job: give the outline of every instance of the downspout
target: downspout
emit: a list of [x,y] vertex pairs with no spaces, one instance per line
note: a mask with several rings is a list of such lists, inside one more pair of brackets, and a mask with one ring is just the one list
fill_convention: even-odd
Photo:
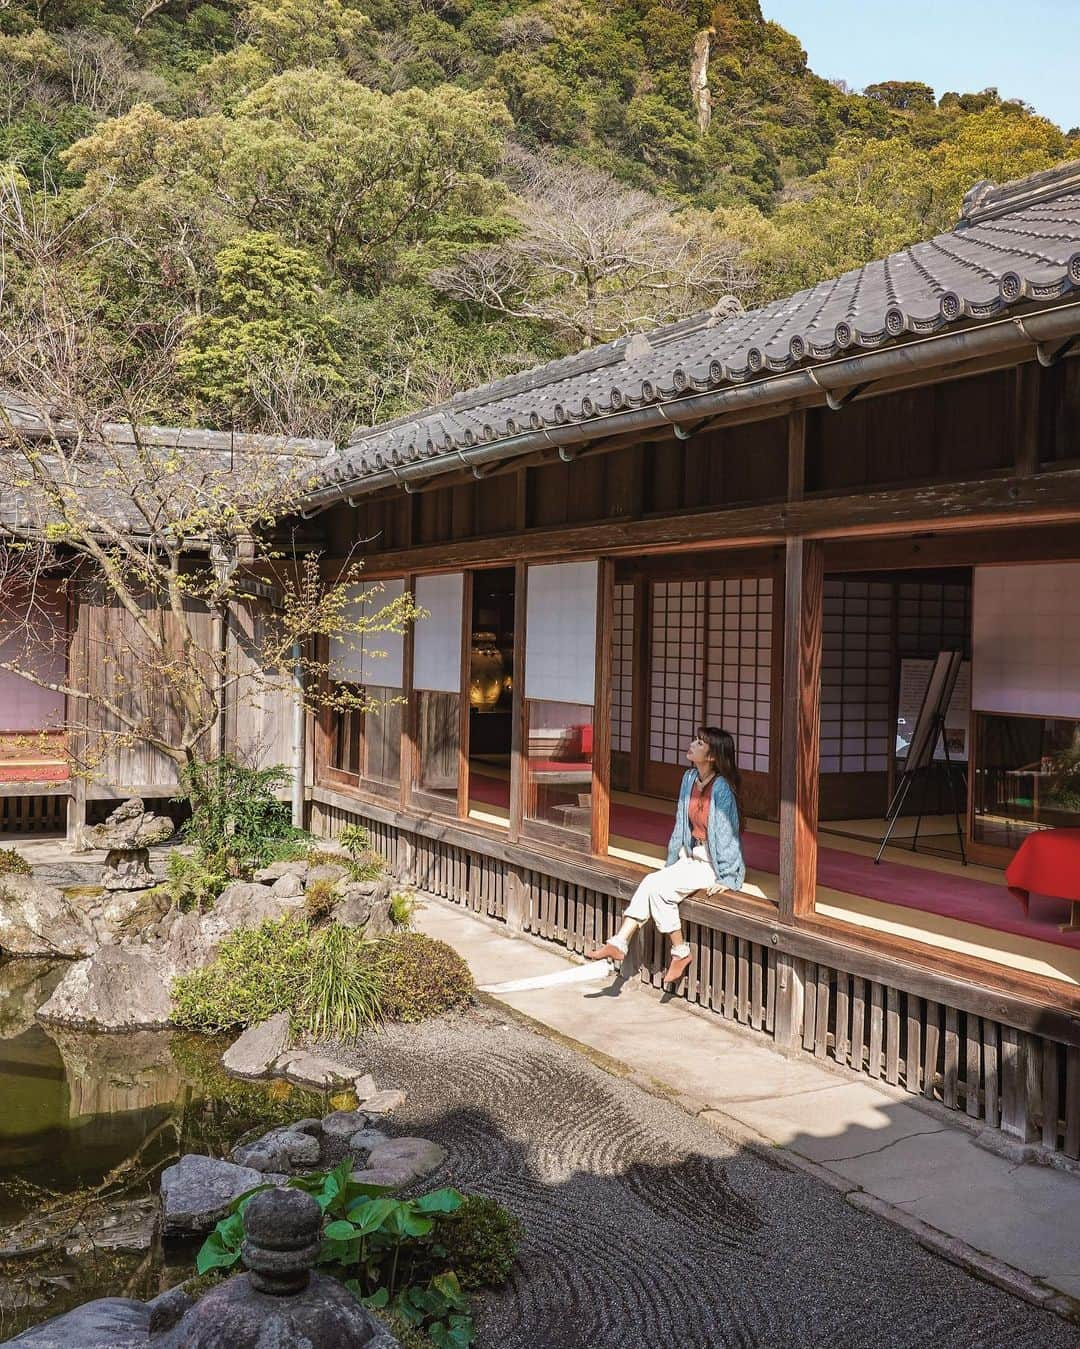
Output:
[[397,484],[409,490],[413,482],[443,474],[456,462],[474,467],[549,446],[570,445],[601,434],[653,429],[666,423],[713,419],[730,411],[826,392],[841,394],[857,385],[927,369],[950,362],[996,354],[1025,343],[1038,344],[1058,341],[1080,332],[1080,301],[1036,313],[1003,319],[958,332],[920,339],[897,346],[840,358],[800,370],[782,373],[734,386],[670,398],[642,407],[507,437],[480,446],[377,471],[312,493],[305,504],[308,511],[356,492],[359,486],[365,495]]
[[292,648],[294,689],[292,728],[292,825],[300,830],[305,827],[306,801],[306,710],[304,698],[305,682],[300,643],[295,641]]

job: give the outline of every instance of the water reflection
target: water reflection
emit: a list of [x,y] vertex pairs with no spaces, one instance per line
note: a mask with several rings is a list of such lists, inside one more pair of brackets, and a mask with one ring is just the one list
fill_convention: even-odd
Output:
[[[64,963],[18,960],[0,965],[0,1338],[94,1295],[152,1296],[161,1284],[164,1260],[153,1239],[153,1207],[145,1201],[155,1193],[159,1172],[184,1151],[223,1156],[246,1129],[326,1112],[324,1096],[277,1083],[248,1083],[229,1078],[220,1068],[221,1041],[164,1032],[93,1034],[39,1024],[34,1017],[68,967]],[[107,1231],[109,1248],[88,1251]]]

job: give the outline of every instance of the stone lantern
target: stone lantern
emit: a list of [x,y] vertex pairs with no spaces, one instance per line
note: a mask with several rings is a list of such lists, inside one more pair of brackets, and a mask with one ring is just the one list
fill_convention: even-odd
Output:
[[211,1290],[192,1306],[186,1297],[159,1299],[150,1323],[149,1345],[157,1349],[266,1349],[396,1349],[397,1340],[339,1281],[312,1271],[322,1240],[322,1212],[313,1198],[298,1189],[276,1188],[262,1192],[249,1202],[244,1213],[245,1240],[240,1254],[246,1271]]

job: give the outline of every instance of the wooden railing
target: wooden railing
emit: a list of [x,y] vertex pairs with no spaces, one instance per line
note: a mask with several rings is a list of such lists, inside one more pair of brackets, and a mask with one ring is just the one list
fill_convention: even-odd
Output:
[[[763,924],[700,901],[687,902],[685,927],[696,957],[676,996],[768,1038],[784,1053],[805,1053],[957,1111],[1017,1141],[1080,1160],[1080,1025],[1066,1016],[1053,1018],[1053,1033],[1043,1033],[1041,1012],[1012,998],[873,958],[798,931],[775,927],[763,934]],[[438,837],[445,827],[388,817],[384,809],[315,790],[310,826],[318,836],[334,838],[346,823],[360,823],[370,831],[373,845],[399,878],[485,917],[580,953],[612,933],[626,900],[626,882],[613,877],[610,884],[590,870],[587,882],[572,880],[573,870],[531,858],[527,866],[511,858],[505,841]],[[639,978],[659,988],[667,954],[652,926],[643,931],[637,954]],[[830,949],[829,963],[806,957],[811,947]]]

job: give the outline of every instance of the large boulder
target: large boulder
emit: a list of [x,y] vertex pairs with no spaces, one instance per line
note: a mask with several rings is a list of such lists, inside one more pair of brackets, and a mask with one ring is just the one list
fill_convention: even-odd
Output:
[[257,1025],[252,1026],[245,1030],[224,1053],[222,1063],[226,1070],[235,1075],[248,1078],[257,1078],[265,1076],[284,1052],[289,1038],[290,1022],[289,1013],[282,1012]]
[[90,955],[96,944],[92,927],[85,914],[67,899],[60,889],[30,876],[5,875],[0,881],[0,955],[78,958]]
[[69,970],[37,1015],[44,1021],[101,1030],[122,1030],[165,1027],[168,1023],[171,1009],[171,971],[158,953],[145,949],[138,950],[105,944],[89,958],[80,961]]
[[253,877],[254,881],[265,884],[271,884],[286,875],[294,875],[302,881],[306,878],[308,870],[308,862],[301,860],[273,863],[255,872]]
[[257,927],[265,920],[277,920],[303,910],[303,898],[274,895],[270,887],[248,882],[234,882],[224,889],[211,910],[205,913],[193,911],[173,916],[163,940],[164,956],[174,973],[181,974],[206,966],[212,961],[223,941],[234,932],[243,928]]
[[369,936],[379,936],[387,934],[393,927],[390,917],[390,904],[391,886],[387,877],[374,880],[343,883],[338,888],[341,898],[332,912],[333,920],[348,926],[364,928]]
[[266,1181],[265,1175],[252,1168],[196,1154],[187,1154],[162,1173],[160,1185],[163,1205],[164,1228],[165,1232],[209,1232],[223,1216],[234,1199]]
[[116,889],[111,892],[96,918],[95,926],[102,940],[122,941],[141,937],[170,910],[171,901],[168,891],[163,887],[155,887],[147,889],[127,890]]

